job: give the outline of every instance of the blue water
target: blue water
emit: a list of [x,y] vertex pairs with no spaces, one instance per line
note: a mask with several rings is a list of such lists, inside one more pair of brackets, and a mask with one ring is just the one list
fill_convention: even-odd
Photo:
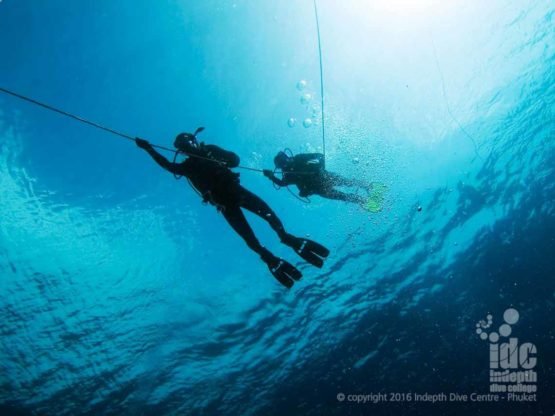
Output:
[[[333,250],[322,271],[305,264],[259,219],[248,216],[262,243],[303,270],[304,279],[287,292],[212,207],[203,205],[184,180],[176,181],[130,142],[2,94],[0,98],[0,414],[5,415],[305,415],[414,414],[552,415],[555,410],[555,262],[555,5],[549,0],[449,0],[353,0],[319,2],[325,83],[327,169],[389,186],[383,212],[373,215],[357,207],[315,197],[305,205],[283,189],[277,192],[259,172],[241,171],[241,182],[271,204],[290,232],[311,237]],[[201,139],[239,153],[243,166],[269,168],[277,151],[289,146],[295,153],[321,151],[320,86],[315,22],[312,1],[211,0],[154,2],[131,0],[93,2],[1,0],[0,5],[0,85],[135,136],[170,147],[177,133],[205,126]],[[338,394],[454,392],[459,394],[488,393],[488,346],[475,334],[475,324],[490,312],[498,320],[509,306],[518,309],[521,319],[513,331],[538,347],[537,401],[525,403],[355,403],[336,399]],[[299,101],[305,93],[312,94],[307,105]],[[308,83],[301,93],[296,86],[301,79]],[[301,126],[308,117],[313,126]]]

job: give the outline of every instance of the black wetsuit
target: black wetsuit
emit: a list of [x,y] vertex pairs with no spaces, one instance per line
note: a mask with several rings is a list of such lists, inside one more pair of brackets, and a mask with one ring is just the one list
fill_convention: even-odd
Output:
[[251,249],[260,255],[261,259],[265,262],[273,276],[283,285],[289,288],[302,277],[302,273],[290,263],[274,255],[267,249],[261,245],[247,221],[242,210],[247,209],[268,222],[278,235],[282,243],[290,247],[301,257],[306,261],[316,267],[321,268],[330,252],[327,248],[314,241],[287,233],[279,219],[267,204],[260,198],[240,185],[239,174],[232,172],[230,168],[239,167],[239,157],[234,153],[225,150],[213,145],[192,145],[197,139],[192,134],[182,133],[176,137],[176,142],[183,138],[190,143],[190,147],[187,151],[188,158],[182,163],[172,163],[159,153],[145,140],[137,138],[136,143],[139,147],[147,151],[150,155],[160,166],[176,175],[185,176],[202,197],[204,201],[215,205],[231,226],[244,240]]
[[231,226],[245,241],[250,248],[262,256],[267,255],[267,250],[261,245],[247,221],[241,208],[249,210],[268,222],[282,240],[288,236],[281,221],[267,204],[259,197],[240,185],[239,174],[229,170],[239,165],[239,157],[234,153],[213,145],[203,145],[201,149],[196,151],[198,157],[190,157],[180,163],[172,163],[151,147],[146,150],[160,166],[174,174],[188,178],[194,187],[202,196],[203,200],[216,206]]
[[271,176],[270,178],[276,185],[281,186],[296,185],[299,190],[299,196],[304,197],[316,194],[326,198],[358,203],[362,203],[366,200],[358,195],[345,193],[335,189],[334,186],[361,187],[368,189],[369,186],[358,180],[345,178],[339,175],[325,170],[325,166],[324,155],[319,153],[307,153],[296,155],[290,158],[282,170],[282,179]]

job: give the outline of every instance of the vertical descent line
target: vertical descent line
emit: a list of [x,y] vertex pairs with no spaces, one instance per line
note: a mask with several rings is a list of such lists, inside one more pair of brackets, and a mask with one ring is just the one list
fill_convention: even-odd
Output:
[[325,161],[326,148],[325,143],[325,119],[324,96],[324,82],[323,73],[322,54],[321,41],[319,20],[317,4],[316,0],[313,0],[316,24],[318,44],[319,57],[320,79],[321,108],[322,138],[322,147]]

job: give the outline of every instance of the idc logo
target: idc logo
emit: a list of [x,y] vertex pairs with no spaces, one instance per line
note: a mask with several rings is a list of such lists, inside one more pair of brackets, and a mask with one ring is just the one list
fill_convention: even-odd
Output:
[[519,322],[520,316],[518,310],[510,308],[503,313],[503,322],[496,331],[489,331],[493,324],[493,315],[487,315],[486,320],[479,321],[476,325],[476,332],[481,339],[489,342],[490,382],[490,393],[507,393],[507,401],[536,401],[537,381],[537,374],[534,370],[537,363],[537,348],[532,342],[521,343],[517,337],[513,336],[513,326]]

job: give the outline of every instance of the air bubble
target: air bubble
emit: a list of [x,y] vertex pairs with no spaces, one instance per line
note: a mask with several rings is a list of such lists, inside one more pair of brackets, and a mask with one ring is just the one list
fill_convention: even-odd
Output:
[[302,91],[306,88],[307,84],[308,83],[304,80],[300,80],[299,82],[298,80],[297,87],[296,85],[297,90]]
[[300,99],[300,102],[304,105],[308,104],[312,99],[312,95],[308,93],[304,94],[303,94]]
[[311,119],[310,118],[306,118],[303,122],[303,126],[306,128],[307,128],[311,127],[313,123]]
[[290,118],[289,118],[287,123],[290,128],[294,127],[296,124],[296,119],[292,117]]

